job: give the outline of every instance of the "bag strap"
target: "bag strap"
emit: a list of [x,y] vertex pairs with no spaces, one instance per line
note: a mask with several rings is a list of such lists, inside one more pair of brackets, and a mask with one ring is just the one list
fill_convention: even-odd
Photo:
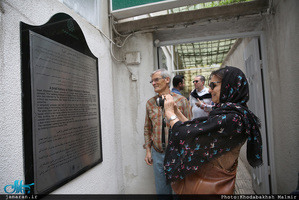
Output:
[[164,107],[162,110],[162,148],[165,153],[166,148],[165,139],[165,134],[166,120],[164,114]]

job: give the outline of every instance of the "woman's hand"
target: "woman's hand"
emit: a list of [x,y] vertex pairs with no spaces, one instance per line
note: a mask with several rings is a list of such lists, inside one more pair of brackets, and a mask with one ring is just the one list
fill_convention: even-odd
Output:
[[164,103],[164,105],[165,115],[168,120],[173,116],[176,115],[177,117],[176,119],[172,120],[169,122],[171,127],[178,121],[180,121],[184,122],[188,120],[182,113],[178,108],[176,103],[174,101],[173,97],[170,95],[163,95]]
[[175,109],[177,109],[177,107],[174,101],[172,96],[168,94],[169,95],[165,95],[163,96],[164,102],[165,115],[168,120],[172,115],[175,115]]

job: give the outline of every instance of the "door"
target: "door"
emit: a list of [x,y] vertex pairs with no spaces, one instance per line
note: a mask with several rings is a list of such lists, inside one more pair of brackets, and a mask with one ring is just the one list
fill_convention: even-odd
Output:
[[270,174],[268,158],[267,132],[266,123],[265,108],[264,104],[265,104],[264,98],[262,74],[263,73],[262,68],[259,47],[259,42],[258,38],[253,38],[248,44],[245,49],[244,54],[245,66],[245,70],[249,85],[249,94],[250,98],[248,104],[249,109],[257,115],[261,121],[262,126],[261,129],[262,138],[263,146],[263,160],[264,164],[261,167],[253,169],[251,173],[253,182],[253,187],[254,191],[258,194],[270,194]]

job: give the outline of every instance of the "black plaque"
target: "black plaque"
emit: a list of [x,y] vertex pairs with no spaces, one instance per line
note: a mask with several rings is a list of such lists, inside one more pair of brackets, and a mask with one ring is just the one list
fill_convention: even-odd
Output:
[[83,34],[77,23],[68,15],[61,13],[55,15],[45,24],[41,26],[33,26],[20,22],[21,33],[22,87],[23,131],[25,171],[25,180],[26,184],[34,183],[33,190],[34,194],[46,194],[66,183],[102,161],[102,151],[100,117],[98,63],[98,59],[90,52]]

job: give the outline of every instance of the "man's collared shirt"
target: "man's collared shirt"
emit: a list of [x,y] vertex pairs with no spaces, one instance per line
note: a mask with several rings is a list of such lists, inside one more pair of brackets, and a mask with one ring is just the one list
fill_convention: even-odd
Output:
[[177,94],[182,95],[178,89],[174,88],[172,88],[172,92]]

